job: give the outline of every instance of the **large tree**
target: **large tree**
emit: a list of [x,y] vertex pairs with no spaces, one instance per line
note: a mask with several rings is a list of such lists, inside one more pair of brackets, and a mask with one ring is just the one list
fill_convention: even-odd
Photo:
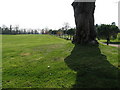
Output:
[[96,37],[96,33],[94,27],[94,15],[95,5],[95,1],[93,2],[75,2],[75,0],[72,4],[74,10],[74,14],[76,27],[76,32],[74,36],[73,43],[78,44],[91,44],[89,43],[97,44]]

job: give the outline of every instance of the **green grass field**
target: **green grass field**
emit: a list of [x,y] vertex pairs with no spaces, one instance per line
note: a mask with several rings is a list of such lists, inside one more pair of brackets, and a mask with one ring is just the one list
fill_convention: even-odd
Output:
[[2,45],[3,45],[2,50],[3,55],[2,58],[2,64],[3,62],[2,68],[3,72],[2,76],[3,78],[2,82],[3,88],[77,88],[75,87],[84,88],[92,88],[96,87],[101,88],[110,87],[119,87],[118,82],[118,72],[120,71],[118,67],[118,48],[104,45],[94,46],[88,46],[74,45],[69,41],[53,36],[47,35],[4,35],[2,36],[3,40]]

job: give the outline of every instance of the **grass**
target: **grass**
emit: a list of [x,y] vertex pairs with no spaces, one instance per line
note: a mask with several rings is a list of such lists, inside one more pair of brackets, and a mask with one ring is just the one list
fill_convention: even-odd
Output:
[[112,47],[103,45],[95,46],[86,46],[74,45],[69,41],[53,36],[47,35],[3,35],[3,44],[2,42],[3,55],[2,59],[3,65],[3,88],[77,88],[75,87],[83,88],[87,87],[85,88],[102,87],[100,88],[109,87],[119,87],[118,82],[118,50],[116,47]]

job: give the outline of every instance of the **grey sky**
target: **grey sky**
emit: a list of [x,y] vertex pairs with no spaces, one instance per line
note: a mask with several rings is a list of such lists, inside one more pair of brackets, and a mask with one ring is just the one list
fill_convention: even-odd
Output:
[[[75,0],[0,0],[1,5],[0,6],[1,15],[0,16],[0,26],[4,24],[8,26],[11,24],[14,25],[18,25],[22,28],[40,28],[40,29],[48,27],[48,28],[57,29],[62,27],[65,21],[69,23],[71,27],[75,27],[74,18],[73,7],[72,9],[71,3]],[[95,20],[95,23],[101,24],[103,23],[107,24],[111,24],[112,22],[116,22],[117,25],[118,23],[118,0],[96,0]]]

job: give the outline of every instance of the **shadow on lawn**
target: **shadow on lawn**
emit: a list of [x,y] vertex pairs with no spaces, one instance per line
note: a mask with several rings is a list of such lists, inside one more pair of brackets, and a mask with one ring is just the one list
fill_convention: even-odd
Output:
[[98,46],[84,46],[76,45],[71,53],[71,55],[66,58],[65,57],[65,61],[68,66],[69,67],[73,70],[77,72],[76,81],[74,85],[73,84],[73,88],[111,88],[120,87],[118,83],[119,83],[118,76],[118,72],[120,72],[120,70],[108,62],[108,61],[105,55],[101,54],[101,52]]

